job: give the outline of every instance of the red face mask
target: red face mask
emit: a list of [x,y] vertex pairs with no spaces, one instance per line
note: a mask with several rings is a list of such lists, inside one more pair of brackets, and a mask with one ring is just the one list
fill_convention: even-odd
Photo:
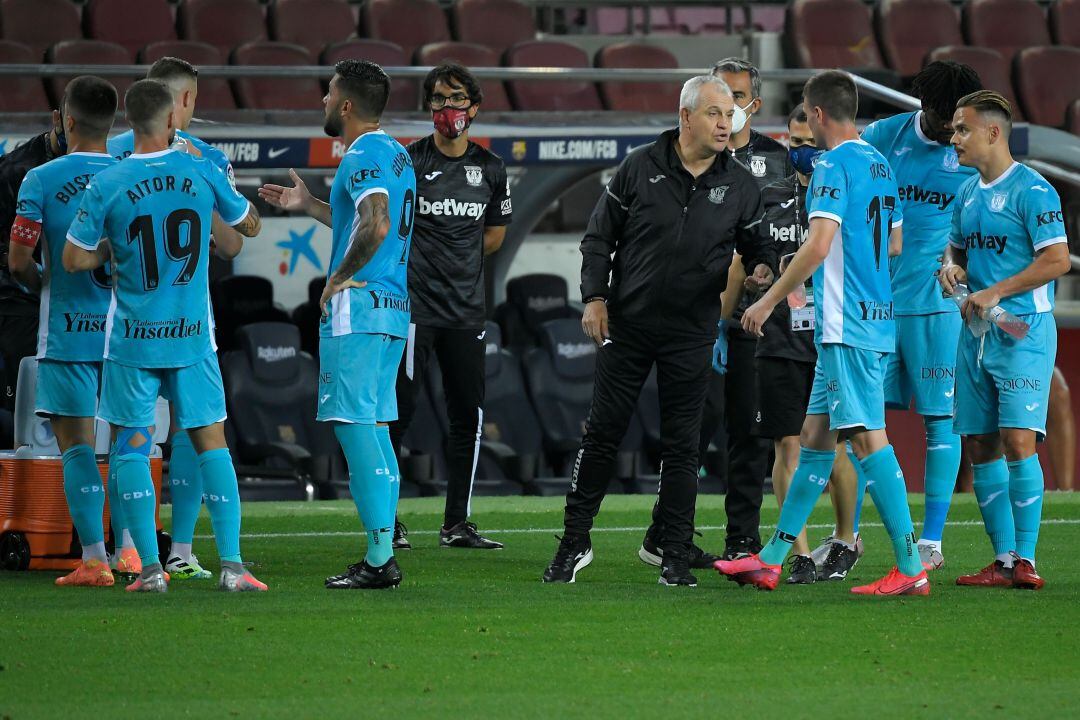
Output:
[[435,128],[440,134],[449,139],[457,138],[470,126],[471,120],[468,115],[467,109],[459,109],[447,107],[432,112]]

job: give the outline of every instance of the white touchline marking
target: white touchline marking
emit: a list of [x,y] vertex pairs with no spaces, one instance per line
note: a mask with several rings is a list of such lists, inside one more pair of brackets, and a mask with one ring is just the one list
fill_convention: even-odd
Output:
[[[240,538],[255,539],[337,537],[362,536],[367,533],[360,531],[329,531],[327,532],[300,532],[242,533]],[[539,528],[485,529],[485,533],[493,535],[500,534],[521,534],[556,533],[563,532],[564,528]],[[643,532],[648,528],[642,527],[608,527],[592,528],[591,533],[634,532]],[[1058,519],[1042,519],[1041,525],[1080,525],[1080,518]],[[945,526],[958,527],[983,527],[983,521],[970,520],[970,521],[948,521]],[[439,530],[409,530],[409,536],[437,535]],[[834,529],[833,524],[812,524],[804,527],[809,530]],[[696,530],[705,531],[724,530],[726,526],[697,526]],[[885,526],[881,523],[860,523],[860,528],[881,528]],[[213,539],[213,535],[194,535],[195,539]],[[761,525],[762,529],[775,528],[774,526]]]

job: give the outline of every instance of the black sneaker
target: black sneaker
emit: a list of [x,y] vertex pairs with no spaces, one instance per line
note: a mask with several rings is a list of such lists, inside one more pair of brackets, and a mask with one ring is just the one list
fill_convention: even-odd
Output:
[[720,557],[707,552],[692,542],[689,549],[688,562],[690,568],[695,569],[713,569],[715,562],[721,559]]
[[329,589],[385,589],[398,587],[402,580],[402,573],[395,559],[391,557],[385,564],[379,567],[372,567],[365,561],[349,566],[347,573],[325,579],[325,587]]
[[592,563],[593,555],[589,535],[574,536],[569,534],[559,538],[560,544],[551,563],[543,574],[543,583],[575,583],[577,572]]
[[818,580],[833,581],[844,580],[850,571],[858,563],[858,555],[855,549],[847,546],[842,542],[838,541],[833,543],[828,555],[822,565],[818,575]]
[[658,581],[660,585],[671,586],[680,586],[697,587],[697,578],[689,571],[688,554],[683,553],[669,552],[663,557],[662,571]]
[[789,570],[789,575],[786,581],[789,584],[813,584],[817,579],[817,570],[811,557],[803,555],[793,555],[788,562]]
[[476,524],[466,521],[462,521],[449,528],[440,528],[440,547],[445,547],[475,549],[502,549],[504,544],[485,538],[478,533]]
[[754,538],[746,536],[731,536],[726,539],[725,548],[722,559],[728,561],[740,559],[760,552],[762,548],[760,541]]
[[[661,567],[664,551],[647,532],[638,551],[638,556],[641,561],[652,566]],[[688,563],[690,568],[697,569],[712,569],[715,562],[722,558],[707,552],[695,544],[690,544]]]
[[400,521],[395,519],[394,531],[392,545],[393,550],[408,550],[413,548],[407,538],[408,530],[406,526]]

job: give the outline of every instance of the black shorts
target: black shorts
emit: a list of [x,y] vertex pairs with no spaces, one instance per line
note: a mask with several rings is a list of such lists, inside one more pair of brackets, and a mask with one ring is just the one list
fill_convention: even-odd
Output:
[[757,436],[776,440],[784,437],[800,435],[814,380],[814,363],[777,358],[757,358],[758,411],[755,416],[753,432]]

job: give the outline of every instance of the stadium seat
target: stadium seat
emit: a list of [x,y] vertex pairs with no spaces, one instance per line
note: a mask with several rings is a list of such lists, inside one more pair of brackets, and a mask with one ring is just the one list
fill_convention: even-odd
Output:
[[535,39],[537,30],[532,8],[515,0],[458,0],[452,11],[456,40],[485,45],[500,52],[517,43]]
[[278,0],[268,9],[268,24],[274,41],[292,43],[306,47],[313,57],[317,57],[326,45],[346,40],[356,35],[356,19],[349,4],[343,0]]
[[538,418],[548,459],[556,474],[564,476],[569,475],[571,462],[579,446],[592,398],[597,345],[582,333],[580,322],[571,318],[545,322],[540,330],[542,345],[527,352],[524,357],[526,383]]
[[183,39],[202,41],[216,46],[225,58],[234,48],[247,43],[266,40],[268,36],[263,10],[256,0],[184,0],[178,11],[178,26]]
[[[369,0],[363,7],[364,26],[368,37],[394,43],[401,47],[410,62],[417,49],[426,44],[449,41],[451,37],[446,13],[435,0]],[[407,18],[408,22],[403,22],[403,18]]]
[[[171,40],[152,43],[146,46],[139,55],[140,62],[150,64],[163,57],[177,57],[187,61],[198,67],[205,65],[224,65],[221,53],[215,46],[205,43],[194,41]],[[198,80],[197,113],[207,110],[230,110],[236,108],[236,102],[228,82],[225,78],[213,78],[200,76]]]
[[[468,67],[499,67],[499,54],[487,46],[469,43],[453,42],[440,42],[422,46],[416,51],[416,63],[423,66],[433,66],[445,61],[454,60]],[[508,111],[512,109],[502,82],[495,80],[480,81],[484,96],[483,109],[487,111]]]
[[875,22],[881,50],[888,65],[902,76],[912,78],[923,66],[928,53],[938,47],[963,44],[957,12],[948,0],[883,0],[875,6]]
[[[311,110],[320,108],[323,90],[318,78],[287,78],[265,77],[261,78],[236,78],[233,83],[239,105],[244,108],[290,110]],[[303,46],[286,43],[260,41],[242,45],[234,50],[231,57],[232,65],[246,65],[304,66],[315,64],[315,60]]]
[[292,322],[299,328],[301,349],[314,357],[319,358],[319,326],[321,318],[321,310],[319,306],[319,301],[327,279],[322,276],[314,277],[309,283],[307,300],[296,307],[291,314]]
[[3,0],[0,4],[0,27],[4,39],[20,43],[30,48],[36,64],[42,62],[47,50],[57,43],[82,37],[79,6],[69,0]]
[[[322,64],[333,65],[341,59],[363,59],[372,61],[384,67],[396,67],[409,66],[411,63],[400,46],[386,41],[357,39],[334,44],[325,49],[322,56]],[[394,78],[391,73],[391,92],[386,111],[415,111],[419,106],[419,84],[416,80],[404,78]]]
[[881,67],[882,62],[873,31],[869,9],[859,0],[794,0],[787,8],[787,34],[798,66],[806,68],[842,68]]
[[[721,6],[712,7],[702,6],[685,6],[672,8],[673,23],[680,32],[690,34],[713,33],[725,33],[727,24],[727,10]],[[734,9],[735,16],[741,18],[742,14],[741,10]]]
[[1006,97],[1012,105],[1014,118],[1018,120],[1023,118],[1022,110],[1014,94],[1008,66],[999,52],[988,48],[965,46],[948,46],[933,50],[928,57],[928,61],[949,60],[965,64],[973,68],[978,74],[985,88],[999,92]]
[[269,322],[249,325],[238,331],[238,350],[226,353],[222,359],[222,376],[231,425],[237,441],[233,448],[236,464],[255,467],[242,474],[291,477],[307,496],[309,483],[328,486],[329,457],[336,452],[336,441],[329,426],[315,421],[318,389],[318,362],[299,349],[299,333],[295,325]]
[[[55,45],[46,52],[47,62],[57,64],[92,65],[96,64],[111,65],[124,65],[133,63],[133,54],[121,45],[97,40],[68,40]],[[50,77],[46,82],[46,86],[55,107],[58,107],[66,85],[74,76]],[[124,94],[136,78],[111,77],[107,79],[117,88],[119,105],[123,106]]]
[[1016,55],[1015,69],[1016,85],[1026,119],[1036,124],[1067,129],[1069,107],[1080,95],[1080,47],[1056,46],[1025,48]]
[[[516,109],[520,111],[598,111],[603,109],[595,83],[578,81],[527,81],[509,81],[507,85],[510,97]],[[510,47],[504,55],[505,64],[510,67],[541,67],[590,68],[590,63],[585,51],[571,44],[553,41],[525,41]]]
[[[5,76],[0,79],[0,112],[40,112],[50,106],[41,78],[29,75],[24,76]],[[39,62],[30,48],[19,43],[0,40],[0,64],[35,64]]]
[[149,43],[176,39],[176,33],[173,12],[166,0],[89,0],[84,10],[84,23],[88,37],[116,43],[125,47],[134,55]]
[[[595,10],[595,22],[597,33],[605,35],[623,35],[643,31],[645,27],[645,18],[642,7],[632,8],[632,14],[628,14],[628,8],[618,7],[600,7]],[[678,30],[669,8],[663,7],[648,7],[650,32],[657,33],[670,33]]]
[[[402,441],[403,450],[400,467],[403,482],[410,483],[418,487],[420,494],[424,496],[444,495],[446,486],[445,433],[428,386],[424,385],[418,389],[415,410],[409,427]],[[439,374],[438,367],[434,360],[429,373]]]
[[266,322],[288,323],[289,319],[286,313],[275,306],[273,300],[273,285],[269,279],[261,276],[237,275],[230,275],[215,281],[211,286],[211,295],[215,324],[215,336],[220,350],[230,350],[238,347],[238,330],[244,325]]
[[549,320],[568,318],[580,318],[581,314],[569,306],[567,282],[562,276],[538,273],[520,276],[510,280],[506,286],[506,301],[497,307],[494,314],[500,328],[504,345],[521,354],[526,349],[540,345],[541,326]]
[[1044,11],[1034,0],[971,0],[963,6],[963,28],[968,44],[997,50],[1010,68],[1016,52],[1026,47],[1049,45],[1051,41]]
[[1050,8],[1049,14],[1050,26],[1055,42],[1060,45],[1080,46],[1080,0],[1056,0]]
[[[678,107],[681,84],[604,82],[600,84],[600,93],[607,110],[665,113],[674,112]],[[678,67],[678,61],[672,53],[660,46],[631,43],[619,43],[604,47],[596,54],[596,66],[600,68],[650,68],[673,69]]]

